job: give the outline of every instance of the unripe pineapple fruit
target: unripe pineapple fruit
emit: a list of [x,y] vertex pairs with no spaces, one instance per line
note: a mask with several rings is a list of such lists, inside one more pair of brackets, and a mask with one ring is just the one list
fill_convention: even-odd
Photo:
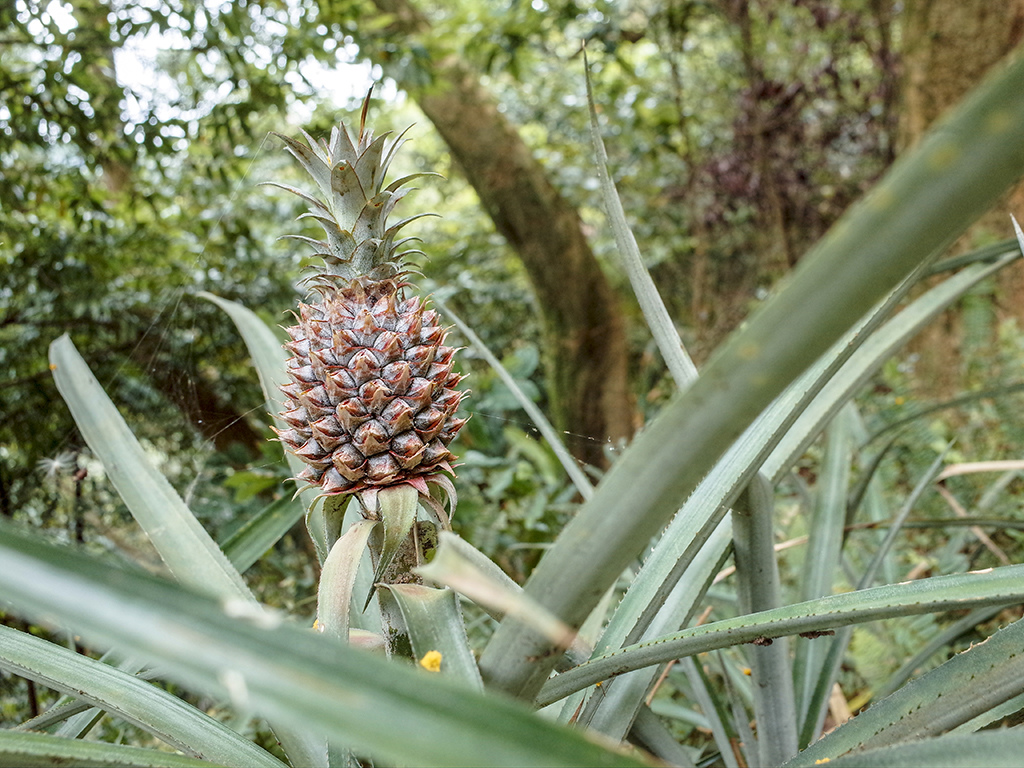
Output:
[[455,388],[462,377],[452,370],[454,349],[444,344],[447,333],[434,311],[415,296],[408,296],[403,259],[414,251],[398,252],[411,238],[395,241],[396,232],[415,217],[387,226],[387,216],[408,190],[401,187],[420,174],[404,177],[384,186],[385,173],[402,141],[401,135],[389,143],[386,134],[375,139],[361,124],[358,142],[353,142],[344,124],[333,129],[329,142],[318,143],[303,131],[308,145],[281,135],[288,149],[319,186],[320,197],[283,184],[270,183],[299,195],[310,204],[301,218],[314,217],[326,232],[326,240],[289,236],[313,245],[324,266],[308,279],[317,301],[298,305],[298,323],[289,329],[288,385],[281,387],[288,399],[282,418],[289,427],[277,432],[281,442],[308,465],[295,480],[317,488],[324,494],[359,494],[366,501],[382,489],[407,483],[427,495],[427,483],[435,482],[451,493],[451,483],[443,473],[450,472],[453,455],[447,447],[466,420],[455,415],[464,394]]

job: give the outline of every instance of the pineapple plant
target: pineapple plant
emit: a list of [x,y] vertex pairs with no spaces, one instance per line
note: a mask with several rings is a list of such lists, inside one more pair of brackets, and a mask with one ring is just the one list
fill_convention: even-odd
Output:
[[[398,232],[418,215],[389,224],[388,217],[408,191],[407,182],[426,174],[412,174],[386,184],[387,170],[403,142],[404,132],[389,141],[389,133],[375,138],[365,126],[369,95],[363,106],[356,141],[343,122],[333,129],[329,140],[318,142],[304,132],[305,143],[276,133],[315,182],[319,196],[276,181],[268,183],[301,196],[310,206],[299,218],[314,218],[326,233],[323,240],[297,235],[285,236],[311,245],[321,262],[306,280],[314,300],[299,303],[295,324],[288,329],[287,383],[280,388],[286,397],[277,439],[306,465],[295,478],[301,489],[315,489],[325,498],[321,508],[312,503],[306,521],[322,560],[315,627],[320,631],[367,647],[384,647],[390,655],[412,655],[409,630],[390,589],[395,585],[423,582],[415,570],[431,556],[441,529],[449,528],[456,500],[450,443],[467,420],[456,415],[465,393],[456,388],[462,377],[452,369],[455,350],[445,344],[447,332],[427,303],[409,292],[407,258],[420,250],[403,248],[416,238],[398,238]],[[351,627],[350,609],[365,612],[377,593],[381,635]],[[357,564],[364,546],[369,548],[373,569],[369,594],[356,596]],[[344,515],[353,496],[363,520],[342,533]]]
[[388,216],[409,190],[405,185],[423,172],[402,177],[385,186],[386,171],[403,141],[405,131],[390,141],[388,133],[374,139],[365,122],[368,103],[364,103],[356,142],[343,123],[333,129],[329,141],[316,141],[303,131],[306,143],[277,134],[319,187],[319,197],[286,184],[267,182],[301,196],[310,206],[301,218],[314,218],[325,231],[324,241],[300,235],[286,236],[312,245],[323,264],[306,281],[317,300],[299,304],[296,324],[289,328],[288,384],[281,388],[287,398],[282,418],[288,428],[277,431],[279,440],[307,465],[295,479],[302,487],[318,489],[323,496],[356,495],[366,515],[374,518],[379,490],[403,485],[413,486],[421,499],[444,518],[443,506],[430,495],[430,485],[440,488],[450,506],[453,502],[451,442],[466,420],[455,415],[465,393],[455,388],[462,377],[453,371],[454,348],[445,345],[447,330],[439,324],[436,311],[418,297],[410,294],[405,258],[421,250],[402,250],[413,238],[396,239],[398,232],[419,214],[388,225]]

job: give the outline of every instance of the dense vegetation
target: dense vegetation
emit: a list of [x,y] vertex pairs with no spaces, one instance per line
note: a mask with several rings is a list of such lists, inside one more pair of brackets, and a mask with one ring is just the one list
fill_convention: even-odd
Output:
[[[90,385],[53,379],[76,348],[139,442],[261,602],[310,624],[317,615],[318,553],[302,522],[239,318],[199,294],[206,292],[250,310],[271,329],[285,323],[301,292],[303,249],[279,239],[302,209],[266,179],[302,185],[271,131],[318,135],[356,123],[365,91],[376,82],[367,120],[378,133],[415,123],[394,176],[433,170],[446,177],[419,179],[403,215],[435,210],[441,216],[419,220],[421,292],[434,294],[500,358],[520,392],[544,411],[589,479],[572,480],[485,352],[457,329],[472,416],[457,443],[458,533],[521,585],[537,570],[527,594],[579,627],[599,654],[705,622],[737,619],[844,591],[952,575],[933,599],[905,600],[897,590],[883,596],[898,608],[848,624],[819,621],[775,635],[757,624],[749,637],[649,659],[644,673],[598,689],[568,673],[555,712],[672,761],[727,765],[781,763],[835,725],[1020,617],[1018,587],[984,583],[958,604],[968,571],[1021,562],[1019,419],[1023,341],[1015,247],[1005,206],[962,233],[1023,171],[1021,130],[1001,138],[1002,167],[983,179],[959,164],[897,177],[887,188],[920,192],[874,220],[850,207],[910,151],[936,116],[936,103],[951,107],[1016,41],[992,40],[983,4],[965,31],[961,58],[987,40],[985,57],[971,57],[971,80],[957,87],[917,76],[927,52],[927,14],[917,2],[536,2],[410,4],[403,0],[116,4],[17,1],[0,7],[0,516],[39,541],[72,545],[96,561],[71,560],[71,576],[119,589],[95,562],[175,569],[65,405],[70,388]],[[532,642],[522,628],[464,604],[469,648],[479,655],[483,683],[537,704],[557,701],[547,671],[526,673],[511,657]],[[630,284],[623,224],[605,216],[580,41],[585,44],[608,165],[644,262],[688,354],[663,343],[642,290]],[[243,699],[190,684],[184,671],[166,688],[274,753],[282,753]],[[58,700],[41,674],[16,671],[11,650],[0,677],[0,710],[6,727],[37,715]],[[1024,690],[973,705],[946,728],[912,736],[1016,725]],[[597,758],[515,710],[481,709],[481,718],[508,716],[511,740],[536,738],[567,764]],[[558,560],[572,552],[572,519],[602,522],[609,552],[587,551],[594,571],[568,578]],[[752,681],[791,668],[793,713],[771,719]],[[315,701],[283,715],[253,693],[293,762],[302,762],[300,737],[285,734]],[[314,728],[386,762],[467,760],[466,754],[393,751]],[[103,741],[152,746],[158,730],[100,718],[94,732]],[[63,643],[63,632],[17,602],[2,623]],[[716,459],[784,389],[783,403],[749,431],[738,471]],[[240,648],[258,648],[256,634],[236,636],[201,604],[192,618]],[[820,240],[845,212],[878,228]],[[74,648],[96,659],[104,630],[64,618],[90,644]],[[88,733],[81,714],[38,727],[64,736]],[[140,593],[166,605],[187,605],[158,582],[140,581]],[[629,489],[629,472],[670,475],[663,488]],[[747,366],[749,349],[769,350],[766,385]],[[812,271],[789,277],[813,246],[820,289],[806,290]],[[713,398],[715,382],[736,383],[735,413]],[[995,741],[947,751],[966,756],[1014,751]],[[496,763],[532,759],[498,741]],[[966,141],[962,155],[991,161],[983,142]],[[859,340],[840,345],[859,317],[871,318]],[[454,729],[477,704],[428,727]],[[401,673],[380,684],[414,698]],[[1008,96],[992,113],[1019,115],[1021,105]],[[930,684],[953,687],[956,671],[939,671]],[[703,376],[693,383],[681,372],[692,356]],[[830,296],[836,319],[810,314]],[[856,746],[883,747],[861,735],[828,758]],[[56,555],[31,550],[57,574]],[[699,460],[684,457],[684,443],[703,449]]]

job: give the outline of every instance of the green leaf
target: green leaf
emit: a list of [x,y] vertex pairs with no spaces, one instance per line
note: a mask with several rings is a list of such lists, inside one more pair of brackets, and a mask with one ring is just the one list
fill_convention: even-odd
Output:
[[50,345],[50,361],[55,381],[89,447],[102,463],[119,494],[172,573],[181,583],[212,595],[252,601],[252,596],[238,572],[199,523],[167,480],[150,462],[143,449],[66,334]]
[[826,765],[837,768],[920,768],[924,766],[931,768],[1019,768],[1024,750],[1024,734],[1016,730],[977,733],[966,736],[949,736],[865,751],[831,761]]
[[973,733],[983,729],[999,720],[1010,718],[1007,724],[1016,720],[1016,716],[1024,707],[1024,691],[985,711],[974,717],[966,720],[955,727],[949,733],[964,734]]
[[51,768],[55,766],[74,766],[78,768],[187,768],[209,768],[216,763],[171,753],[131,746],[62,738],[42,733],[0,730],[0,765],[24,768]]
[[680,660],[680,665],[689,683],[693,698],[704,714],[726,768],[738,768],[738,763],[732,748],[732,743],[726,721],[724,707],[709,682],[702,668],[690,656]]
[[[953,240],[1006,190],[1024,170],[1024,137],[1018,127],[1024,123],[1024,60],[1018,60],[992,78],[912,151],[898,161],[871,194],[849,211],[802,261],[786,285],[725,343],[691,387],[669,404],[616,463],[535,569],[526,588],[531,596],[572,626],[579,626],[627,564],[640,554],[744,429],[791,383],[880,299]],[[551,644],[517,621],[505,621],[491,639],[481,657],[481,670],[488,684],[531,700],[556,664]]]
[[[780,579],[774,544],[774,497],[772,485],[759,473],[752,481],[734,508],[732,520],[739,609],[743,614],[777,608],[782,604]],[[752,646],[747,653],[751,669],[752,695],[757,726],[757,755],[761,765],[777,765],[797,752],[798,746],[796,705],[788,642],[781,639],[768,646]]]
[[450,589],[436,589],[415,584],[384,585],[392,594],[400,609],[408,630],[415,658],[422,663],[431,650],[440,654],[440,673],[460,681],[475,690],[482,691],[483,686],[472,650],[469,645],[463,620],[456,593]]
[[[379,642],[379,649],[384,648],[384,637],[367,632],[352,632],[351,627],[353,592],[370,535],[378,525],[378,521],[359,519],[350,526],[346,533],[335,541],[322,565],[317,594],[317,609],[316,630],[326,636],[341,642],[365,643],[364,647],[371,647]],[[334,740],[330,743],[328,763],[332,765],[337,761],[336,754],[346,766],[352,763],[349,745]]]
[[126,580],[124,572],[75,552],[38,542],[0,521],[0,591],[18,613],[36,620],[62,621],[95,646],[118,646],[158,665],[168,677],[197,692],[231,699],[239,708],[250,709],[272,721],[314,731],[379,760],[425,766],[473,765],[544,766],[637,766],[643,763],[587,740],[583,735],[552,724],[512,701],[467,690],[464,684],[404,667],[385,658],[345,646],[313,632],[289,626],[269,615],[252,613],[233,617],[211,599],[143,573]]
[[[843,628],[832,638],[807,708],[801,734],[801,745],[805,746],[815,740],[820,734],[828,708],[828,698],[839,676],[843,660],[853,633],[853,626]],[[941,470],[950,447],[948,444],[919,480],[892,522],[884,538],[877,548],[870,562],[856,585],[856,589],[865,589],[874,582],[876,574],[889,552],[907,517],[922,496],[932,488]]]
[[[853,417],[852,406],[847,404],[826,430],[826,445],[805,554],[800,584],[802,600],[808,601],[831,593],[841,557],[852,451],[851,434]],[[795,691],[801,722],[817,719],[817,711],[808,714],[813,702],[815,686],[820,677],[829,646],[820,640],[798,639],[796,643],[793,667]]]
[[973,610],[951,624],[941,627],[922,649],[910,658],[888,679],[883,687],[873,692],[873,699],[878,700],[888,696],[900,688],[910,679],[919,673],[919,671],[930,658],[941,650],[945,650],[959,638],[995,617],[1002,609],[997,606],[989,606]]
[[826,596],[819,599],[699,626],[643,643],[635,644],[580,665],[551,679],[537,699],[539,705],[544,706],[582,688],[618,674],[694,654],[759,640],[825,630],[879,619],[991,605],[1012,605],[1024,600],[1024,564],[950,575]]
[[319,631],[338,640],[347,641],[349,637],[351,607],[354,587],[363,553],[370,535],[379,521],[359,520],[353,524],[345,534],[334,543],[323,565],[318,590],[317,615],[317,626]]
[[308,506],[305,517],[306,527],[314,544],[320,564],[322,565],[334,544],[342,534],[345,519],[350,514],[349,509],[360,504],[351,495],[335,494],[314,500]]
[[414,569],[416,574],[439,585],[447,586],[474,601],[493,617],[500,620],[513,615],[550,639],[560,647],[567,648],[572,644],[574,633],[569,627],[529,598],[521,588],[484,555],[456,535],[443,531],[439,539],[439,546],[430,562]]
[[25,730],[42,731],[47,730],[56,725],[92,708],[90,704],[86,702],[73,700],[69,697],[65,697],[62,701],[57,702],[38,716],[22,722],[18,727]]
[[419,492],[408,483],[382,489],[377,495],[378,508],[383,527],[383,542],[373,578],[374,583],[381,581],[386,571],[403,545],[415,525],[419,503]]
[[[101,461],[123,500],[172,573],[181,583],[204,593],[249,605],[258,611],[254,598],[239,573],[197,520],[164,476],[154,468],[140,445],[79,354],[68,336],[64,335],[50,345],[50,358],[54,379],[88,445]],[[312,765],[320,765],[319,750],[302,736],[278,730],[278,735],[292,759]]]
[[589,70],[584,49],[585,73],[590,119],[590,129],[604,205],[614,236],[620,257],[656,344],[678,388],[683,390],[698,377],[697,368],[686,351],[675,325],[667,310],[655,284],[645,266],[634,236],[630,228],[619,196],[608,170],[608,157],[600,133]]
[[[1019,620],[911,682],[887,698],[878,702],[810,746],[787,765],[795,766],[812,766],[825,759],[834,759],[852,750],[877,748],[940,735],[1024,692],[1024,621]],[[1019,751],[1015,759],[1020,765]],[[976,765],[989,764],[981,760]]]
[[246,520],[242,526],[220,545],[225,555],[241,574],[254,564],[289,531],[301,517],[304,511],[302,505],[290,498],[281,498],[270,503],[262,510]]
[[283,764],[264,750],[194,707],[149,683],[116,668],[17,630],[0,625],[0,668],[59,691],[85,700],[125,719],[186,754],[226,766],[283,768]]

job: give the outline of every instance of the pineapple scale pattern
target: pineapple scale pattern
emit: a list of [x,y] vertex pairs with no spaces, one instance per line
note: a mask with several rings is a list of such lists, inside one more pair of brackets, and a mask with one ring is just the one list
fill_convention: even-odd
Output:
[[328,495],[373,493],[384,488],[409,482],[425,496],[430,481],[453,493],[448,477],[454,457],[448,446],[466,420],[455,415],[464,394],[456,388],[462,377],[453,371],[454,348],[445,345],[446,333],[435,312],[414,296],[406,297],[402,259],[412,252],[396,252],[408,239],[395,242],[395,233],[416,216],[389,227],[385,218],[407,191],[400,188],[419,173],[383,186],[386,169],[401,142],[401,137],[386,147],[383,136],[375,140],[362,126],[356,143],[342,124],[333,130],[330,141],[318,143],[304,133],[308,145],[281,135],[289,152],[297,158],[319,187],[322,199],[281,183],[268,182],[301,196],[310,206],[309,213],[325,230],[325,242],[297,235],[288,236],[313,245],[324,266],[308,279],[319,301],[299,304],[297,324],[287,329],[291,341],[285,345],[291,356],[287,363],[286,406],[281,417],[288,427],[276,431],[281,442],[307,464],[295,479]]
[[292,354],[288,364],[290,383],[281,388],[290,400],[282,418],[291,427],[278,433],[282,442],[309,465],[298,475],[327,494],[350,493],[407,482],[410,478],[451,470],[449,444],[466,420],[454,416],[464,394],[455,388],[462,377],[452,370],[455,349],[444,345],[446,332],[438,323],[436,311],[425,308],[417,297],[401,298],[401,285],[394,279],[379,281],[359,280],[319,304],[299,305],[299,323],[287,330],[292,340],[286,346]]

